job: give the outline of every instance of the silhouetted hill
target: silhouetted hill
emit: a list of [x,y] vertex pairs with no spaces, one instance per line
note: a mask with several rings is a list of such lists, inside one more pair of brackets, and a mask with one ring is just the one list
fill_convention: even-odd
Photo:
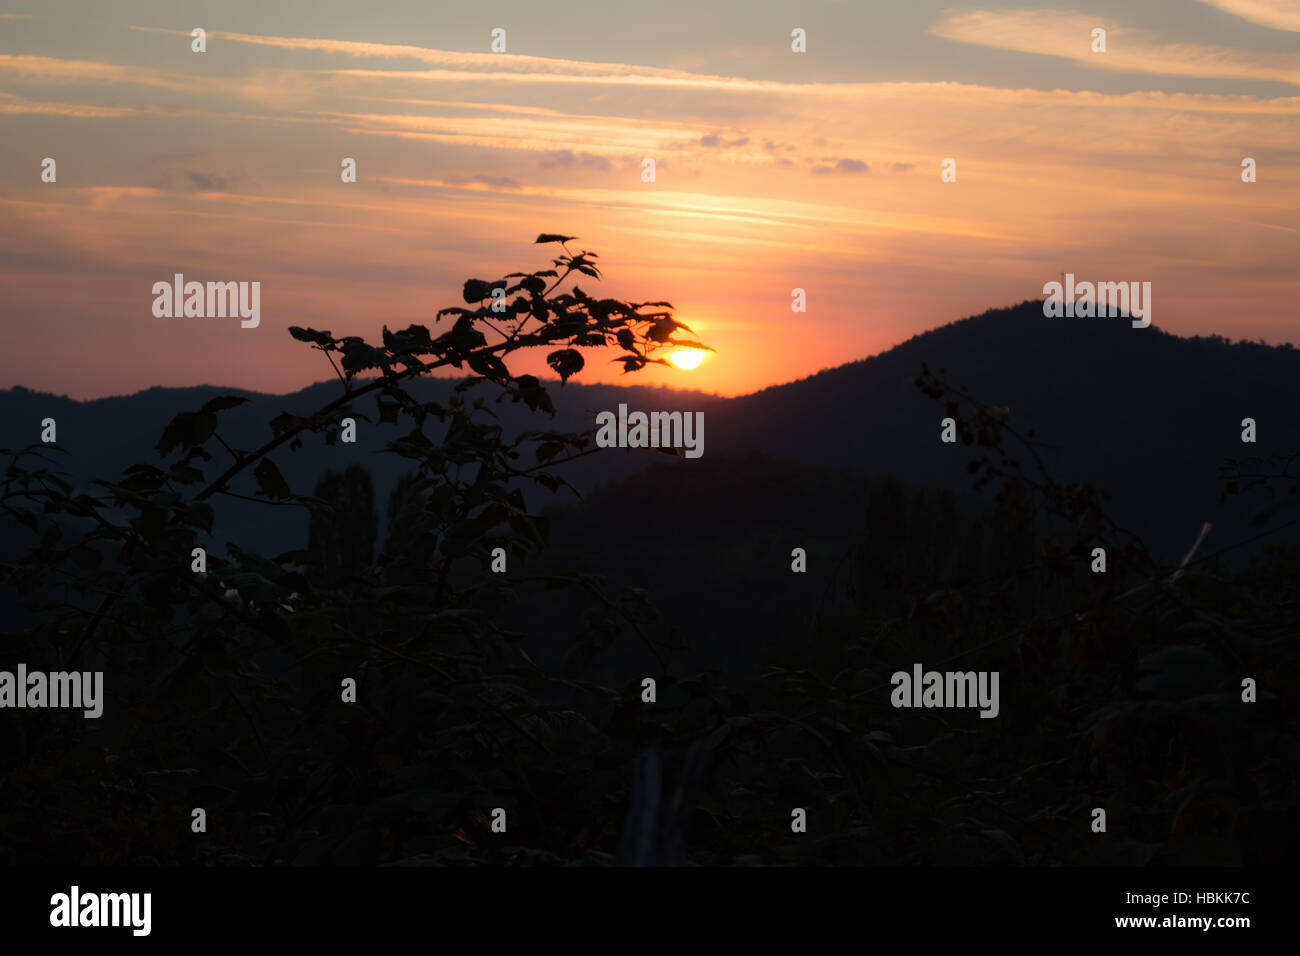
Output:
[[[341,384],[331,379],[285,395],[271,395],[205,385],[186,388],[151,388],[132,395],[83,402],[17,387],[0,392],[0,448],[17,448],[40,440],[40,422],[48,417],[56,419],[61,468],[85,491],[94,479],[116,480],[130,464],[159,461],[155,447],[164,427],[179,412],[194,410],[216,395],[231,394],[249,398],[245,404],[220,414],[219,436],[235,449],[254,450],[273,437],[268,423],[283,411],[306,416],[340,395]],[[356,443],[327,445],[320,436],[306,436],[303,447],[294,452],[282,447],[273,457],[294,493],[310,494],[324,473],[358,461],[372,472],[380,509],[409,463],[384,451],[384,445],[410,429],[379,423],[374,395],[361,397],[352,407],[358,422]],[[590,425],[595,413],[628,401],[633,407],[667,409],[710,408],[718,399],[703,393],[641,386],[554,384],[551,390],[557,413],[553,419],[532,413],[522,404],[489,405],[510,435],[529,429],[582,430]],[[213,535],[218,542],[234,540],[247,548],[273,554],[305,544],[309,517],[303,508],[271,508],[258,504],[229,499],[219,511]],[[579,488],[623,477],[643,468],[651,454],[612,450],[606,454],[573,462],[564,472]],[[459,380],[440,378],[408,383],[408,392],[421,401],[445,401]],[[214,479],[228,462],[217,460],[207,464],[205,474]],[[254,486],[246,482],[238,488],[251,493]],[[470,397],[486,393],[471,389]]]
[[[1134,330],[1127,319],[1045,319],[1039,302],[1031,301],[928,331],[879,355],[736,399],[644,386],[584,385],[551,386],[558,413],[553,422],[531,415],[524,406],[492,405],[510,431],[539,427],[578,429],[590,426],[594,412],[626,402],[631,409],[704,409],[706,456],[737,457],[756,449],[774,457],[866,475],[894,474],[905,482],[967,490],[967,449],[938,441],[943,405],[926,398],[914,384],[923,363],[947,370],[952,384],[968,386],[979,399],[1011,408],[1011,424],[1051,444],[1043,459],[1061,478],[1090,480],[1112,491],[1114,515],[1169,555],[1187,546],[1207,519],[1217,526],[1206,547],[1220,547],[1241,531],[1243,507],[1219,505],[1218,466],[1225,457],[1288,452],[1300,448],[1300,421],[1292,412],[1300,395],[1300,351],[1214,338],[1184,339],[1151,328]],[[253,448],[269,438],[268,421],[283,410],[304,415],[338,394],[339,383],[328,380],[289,395],[271,396],[209,386],[180,389],[153,388],[133,395],[82,402],[16,388],[0,393],[0,446],[13,447],[37,440],[41,418],[56,417],[69,471],[80,484],[97,477],[115,477],[131,462],[157,460],[153,447],[165,423],[178,411],[193,410],[218,393],[246,394],[250,402],[223,415],[222,438],[237,448]],[[403,461],[381,452],[396,427],[361,422],[357,444],[327,446],[318,437],[296,452],[280,451],[276,459],[294,491],[309,493],[324,471],[359,461],[372,470],[381,503],[403,470]],[[216,535],[274,551],[299,546],[305,537],[306,512],[239,504]],[[619,480],[664,459],[650,450],[609,450],[568,466],[566,473],[580,490]],[[424,401],[446,396],[455,380],[416,382],[411,391]],[[1242,445],[1240,422],[1249,415],[1258,421],[1258,444]],[[354,410],[377,421],[373,396],[359,400]],[[699,467],[687,459],[674,467]]]
[[[1292,411],[1300,398],[1300,350],[1212,338],[1178,338],[1153,327],[1134,330],[1127,319],[1045,319],[1040,302],[1030,301],[1012,308],[992,311],[921,334],[880,355],[719,404],[708,418],[709,453],[736,454],[752,448],[807,463],[895,475],[909,482],[965,488],[968,449],[939,442],[943,404],[929,399],[913,384],[922,364],[947,369],[951,384],[968,386],[981,401],[1011,407],[1011,425],[1052,445],[1042,457],[1061,479],[1089,480],[1114,492],[1113,513],[1163,551],[1186,549],[1206,519],[1217,525],[1206,547],[1220,547],[1241,531],[1242,506],[1219,506],[1218,468],[1223,459],[1300,451],[1300,419]],[[1241,421],[1250,416],[1258,422],[1257,444],[1241,443]]]

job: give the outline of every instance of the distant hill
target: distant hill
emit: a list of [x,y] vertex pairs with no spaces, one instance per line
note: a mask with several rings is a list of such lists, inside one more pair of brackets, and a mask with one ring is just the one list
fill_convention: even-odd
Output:
[[[942,404],[927,399],[913,383],[923,364],[947,370],[951,381],[989,402],[1010,407],[1012,425],[1034,431],[1053,447],[1043,456],[1060,477],[1090,480],[1113,491],[1114,515],[1170,555],[1187,546],[1207,519],[1217,526],[1206,547],[1220,547],[1242,532],[1245,508],[1220,506],[1217,468],[1225,457],[1300,451],[1300,350],[1210,338],[1179,338],[1156,329],[1132,329],[1127,319],[1045,319],[1040,302],[1030,301],[927,331],[879,355],[736,399],[646,386],[552,385],[558,415],[550,421],[533,416],[522,406],[493,406],[509,429],[589,427],[594,412],[626,402],[631,409],[705,410],[705,456],[735,458],[756,450],[775,458],[862,475],[893,474],[910,483],[968,490],[967,450],[938,441]],[[288,395],[272,396],[216,387],[152,388],[133,395],[81,402],[15,387],[0,393],[0,448],[37,441],[42,417],[56,417],[69,471],[80,484],[96,477],[116,477],[129,463],[158,460],[153,446],[169,418],[222,393],[245,394],[251,401],[223,415],[222,438],[238,448],[252,448],[269,438],[268,421],[281,411],[307,413],[338,394],[339,384],[329,380]],[[309,493],[324,470],[359,460],[373,471],[380,506],[404,469],[404,461],[380,452],[385,441],[399,434],[394,426],[362,424],[356,446],[328,446],[315,439],[296,452],[282,451],[275,457],[293,490]],[[306,539],[306,512],[235,502],[217,536],[273,551],[298,546]],[[610,450],[568,466],[567,474],[581,490],[620,480],[665,459],[652,451]],[[455,380],[439,379],[414,384],[414,395],[427,401],[448,394]],[[1240,421],[1247,416],[1258,420],[1258,444],[1242,445]],[[374,396],[366,396],[354,409],[375,419]],[[678,461],[672,467],[691,469],[693,461]]]
[[[268,422],[282,412],[306,415],[340,395],[341,384],[332,379],[286,395],[271,395],[205,385],[185,388],[151,388],[134,394],[83,402],[17,387],[0,392],[0,448],[16,448],[39,440],[41,419],[52,416],[57,422],[58,445],[67,452],[61,466],[80,487],[98,478],[117,479],[125,468],[137,462],[160,462],[155,447],[164,427],[179,412],[195,410],[215,395],[232,394],[250,399],[243,405],[220,414],[219,436],[236,449],[251,450],[273,438]],[[403,428],[379,423],[373,394],[359,398],[352,408],[358,415],[357,443],[328,446],[320,436],[308,436],[299,451],[278,450],[273,457],[294,492],[312,494],[316,482],[330,468],[341,470],[354,461],[367,466],[374,478],[378,508],[382,515],[388,494],[408,467],[408,460],[383,452],[385,444],[411,428],[407,419]],[[555,418],[532,414],[524,405],[490,405],[510,433],[539,428],[579,431],[590,426],[596,412],[626,402],[634,407],[663,409],[710,408],[719,400],[702,393],[638,386],[555,384],[551,389],[557,412]],[[220,542],[235,540],[243,547],[273,554],[305,545],[309,516],[303,508],[273,508],[228,498],[219,510],[213,536]],[[609,453],[574,462],[564,473],[579,487],[592,487],[597,481],[620,479],[642,468],[650,458],[666,460],[654,452],[633,453],[611,449]],[[437,378],[408,383],[408,392],[421,401],[446,400],[459,379]],[[216,458],[204,472],[214,479],[224,464]],[[472,390],[470,396],[490,394],[483,390]]]
[[[1300,350],[1212,338],[1179,338],[1154,328],[1133,329],[1127,319],[1045,319],[1040,301],[1029,301],[1012,308],[992,311],[926,332],[875,357],[722,403],[708,416],[709,453],[738,454],[753,448],[797,461],[876,474],[891,473],[913,483],[966,488],[967,450],[938,441],[943,405],[927,398],[913,383],[923,363],[948,370],[950,383],[967,386],[981,401],[1011,407],[1011,424],[1054,446],[1043,458],[1059,478],[1090,481],[1113,492],[1112,513],[1162,551],[1183,553],[1206,520],[1217,525],[1206,548],[1221,547],[1243,533],[1242,521],[1249,508],[1219,505],[1218,467],[1224,458],[1300,452]],[[1241,421],[1250,416],[1258,422],[1257,444],[1241,443]]]

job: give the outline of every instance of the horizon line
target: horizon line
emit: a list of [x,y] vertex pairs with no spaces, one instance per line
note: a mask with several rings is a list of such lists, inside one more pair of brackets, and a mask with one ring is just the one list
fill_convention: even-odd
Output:
[[[697,388],[673,385],[569,380],[566,384],[559,377],[537,376],[542,382],[563,387],[569,384],[584,387],[641,388],[684,393],[693,392],[710,399],[730,400],[743,398],[806,381],[828,373],[880,357],[918,339],[962,323],[984,319],[998,313],[1011,313],[1033,303],[1041,303],[1046,300],[1030,298],[1011,305],[991,307],[979,313],[974,313],[916,333],[877,352],[818,369],[803,376],[785,381],[769,383],[747,391],[729,394]],[[221,385],[210,382],[200,382],[188,385],[147,385],[130,392],[117,392],[76,399],[68,394],[35,389],[17,383],[4,388],[3,392],[24,391],[82,404],[121,398],[131,398],[153,390],[182,390],[208,388],[269,398],[285,398],[325,384],[338,382],[337,378],[324,377],[291,390],[283,392],[268,392],[236,386]],[[1300,348],[1300,342],[1287,341],[1269,342],[1262,339],[1233,339],[1220,333],[1185,335],[1169,331],[1153,322],[1149,329],[1141,330],[1185,341],[1221,339],[1224,344],[1235,347],[1252,346],[1286,350]],[[473,375],[433,375],[427,377],[457,381],[475,379]],[[358,376],[353,381],[367,383],[380,376]],[[1132,318],[1125,313],[1114,316],[1092,317],[1121,319]],[[428,380],[421,376],[411,381]]]

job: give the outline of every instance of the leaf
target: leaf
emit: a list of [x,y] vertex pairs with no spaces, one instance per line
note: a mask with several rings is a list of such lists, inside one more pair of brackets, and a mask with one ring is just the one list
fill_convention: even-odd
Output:
[[463,298],[468,303],[472,303],[480,301],[490,296],[494,284],[477,279],[467,279],[463,288]]
[[697,341],[673,338],[669,338],[669,343],[681,347],[716,352],[713,348]]
[[463,351],[469,351],[486,345],[487,341],[486,336],[474,327],[473,315],[465,314],[458,318],[451,331],[439,338],[439,345],[444,341]]
[[289,331],[292,337],[300,341],[310,342],[320,346],[330,346],[333,342],[332,332],[322,331],[294,326],[290,326]]
[[528,276],[519,280],[519,285],[524,287],[534,299],[546,291],[546,281],[536,276]]
[[620,346],[627,351],[634,351],[635,337],[632,331],[627,328],[620,328],[617,333],[617,339]]
[[212,398],[201,407],[200,414],[207,412],[213,413],[229,409],[245,403],[249,399],[242,397],[227,395]]
[[542,244],[559,242],[563,243],[579,238],[572,236],[565,236],[557,234],[553,234],[543,233],[538,236],[534,244]]
[[507,367],[497,355],[489,352],[480,352],[470,355],[467,359],[467,363],[473,371],[487,378],[496,379],[506,379],[510,377]]
[[182,484],[194,484],[204,481],[204,474],[199,470],[181,462],[177,462],[171,466],[170,473],[171,479],[176,482]]
[[671,319],[664,319],[656,322],[648,332],[648,337],[655,342],[663,343],[667,343],[675,330],[676,323]]
[[165,428],[157,446],[160,456],[165,457],[178,446],[191,447],[203,444],[214,433],[217,423],[216,415],[210,411],[195,412],[183,412],[174,417]]
[[263,458],[254,470],[254,475],[257,480],[260,491],[269,497],[276,498],[286,498],[291,496],[290,488],[277,467],[269,458]]
[[137,464],[127,468],[120,483],[120,487],[132,491],[155,491],[163,485],[167,476],[159,469],[154,466],[145,464]]
[[274,436],[278,437],[285,432],[301,425],[307,424],[308,420],[297,415],[287,412],[283,412],[270,421],[270,427]]
[[347,345],[341,364],[344,371],[350,376],[366,369],[378,367],[386,369],[390,365],[388,353],[385,349],[367,345],[361,341]]
[[421,324],[413,324],[398,332],[398,335],[408,340],[408,350],[412,345],[421,349],[427,349],[432,342],[428,327]]
[[581,354],[576,349],[564,349],[550,353],[547,357],[547,363],[561,378],[562,382],[583,369],[585,362]]
[[564,451],[564,446],[561,442],[555,441],[547,441],[540,444],[536,450],[536,459],[538,463],[544,463],[553,459]]
[[556,412],[548,394],[537,378],[531,375],[522,375],[515,378],[518,389],[518,394],[531,410],[541,410],[553,415]]

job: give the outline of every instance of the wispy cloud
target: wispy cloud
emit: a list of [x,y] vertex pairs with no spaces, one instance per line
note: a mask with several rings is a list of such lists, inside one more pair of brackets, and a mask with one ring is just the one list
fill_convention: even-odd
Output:
[[[412,60],[437,68],[428,70],[342,69],[316,71],[352,79],[417,80],[457,83],[572,84],[603,86],[639,86],[739,92],[800,94],[815,93],[850,96],[864,84],[808,82],[800,83],[706,74],[682,70],[615,62],[598,62],[515,54],[463,52],[406,45],[300,37],[269,36],[215,31],[208,33],[209,41],[222,40],[295,51],[344,55],[356,59]],[[131,30],[189,36],[188,31],[132,26]]]
[[699,139],[699,144],[707,148],[730,149],[744,146],[749,143],[749,137],[740,137],[733,140],[727,140],[717,134],[709,133]]
[[514,178],[503,176],[495,176],[484,174],[472,174],[470,175],[453,175],[447,178],[448,183],[454,185],[461,185],[480,186],[495,190],[515,191],[521,188],[519,183]]
[[608,172],[613,166],[607,157],[596,155],[586,151],[576,153],[570,149],[561,149],[549,151],[539,160],[538,165],[543,168],[569,168],[579,165],[586,167],[594,168]]
[[243,175],[238,173],[222,173],[199,171],[186,171],[184,174],[187,181],[200,191],[224,191],[243,180]]
[[25,99],[12,94],[0,92],[0,114],[60,116],[74,118],[112,118],[152,112],[150,107],[125,107],[53,102]]
[[[1279,82],[1300,85],[1300,55],[1253,52],[1200,44],[1163,42],[1150,32],[1116,25],[1103,16],[1053,10],[980,10],[963,13],[949,13],[929,29],[935,35],[960,42],[1013,51],[1066,58],[1080,64],[1106,70],[1144,74]],[[1091,52],[1091,31],[1098,26],[1107,29],[1107,50],[1103,53]]]
[[868,164],[859,160],[848,158],[840,158],[832,165],[814,165],[811,171],[815,174],[842,173],[866,173],[871,171]]
[[1275,29],[1289,31],[1300,31],[1300,6],[1293,0],[1202,0],[1202,2],[1255,23]]
[[148,68],[82,60],[64,59],[42,56],[0,54],[0,71],[10,74],[13,79],[55,83],[72,83],[101,82],[139,85],[170,89],[193,89],[193,78],[166,75]]

